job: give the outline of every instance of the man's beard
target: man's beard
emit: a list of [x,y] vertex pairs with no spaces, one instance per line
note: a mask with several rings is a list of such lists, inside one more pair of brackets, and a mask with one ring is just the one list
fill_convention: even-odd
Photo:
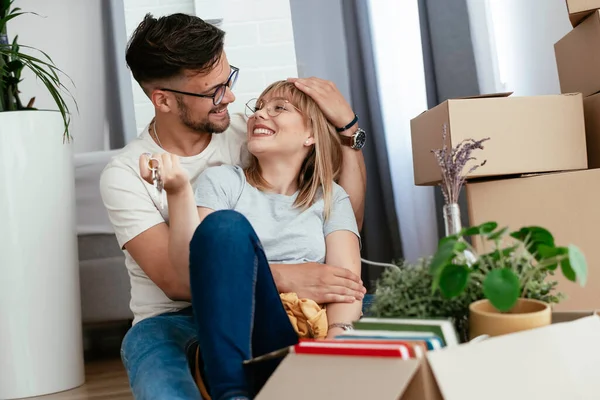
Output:
[[[189,109],[183,102],[182,98],[177,98],[177,101],[179,109],[179,116],[182,123],[187,127],[199,133],[222,133],[230,126],[230,117],[228,111],[226,111],[226,119],[225,117],[221,123],[214,123],[209,120],[209,116],[206,116],[202,121],[195,121],[191,118]],[[221,107],[217,106],[213,110],[219,109]]]

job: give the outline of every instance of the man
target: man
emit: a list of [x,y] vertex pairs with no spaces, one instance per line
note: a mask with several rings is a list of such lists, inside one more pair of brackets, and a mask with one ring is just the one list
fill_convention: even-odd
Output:
[[[124,251],[132,288],[130,305],[134,315],[133,326],[124,340],[121,353],[136,399],[201,399],[188,363],[195,353],[197,327],[191,314],[189,272],[175,269],[169,261],[168,224],[168,206],[155,189],[140,178],[139,161],[141,154],[166,152],[176,154],[189,174],[192,184],[206,167],[223,164],[240,164],[245,153],[246,123],[240,116],[230,117],[226,107],[236,99],[232,92],[239,70],[230,65],[223,50],[224,32],[196,17],[176,14],[156,19],[148,14],[133,34],[128,46],[126,58],[132,74],[154,105],[155,117],[137,139],[125,147],[106,167],[101,178],[101,192],[118,240]],[[338,127],[345,142],[343,168],[339,182],[349,194],[359,225],[362,221],[366,183],[366,173],[361,150],[365,133],[357,127],[355,113],[332,83],[314,78],[293,80],[299,89],[312,96],[333,124]],[[343,268],[311,263],[299,265],[270,265],[279,292],[293,292],[321,303],[352,301],[363,298],[365,290],[360,279]]]

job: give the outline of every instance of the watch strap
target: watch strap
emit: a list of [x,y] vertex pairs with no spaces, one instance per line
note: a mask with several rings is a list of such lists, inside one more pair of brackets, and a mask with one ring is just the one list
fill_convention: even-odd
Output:
[[340,139],[342,145],[350,147],[354,146],[354,135],[350,136],[344,135],[339,135]]

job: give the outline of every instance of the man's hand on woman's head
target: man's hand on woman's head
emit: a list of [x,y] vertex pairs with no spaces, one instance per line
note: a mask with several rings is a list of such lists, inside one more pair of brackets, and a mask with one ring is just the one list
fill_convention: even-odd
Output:
[[350,105],[338,89],[333,82],[314,77],[308,78],[288,78],[288,82],[293,82],[297,88],[311,97],[316,102],[323,112],[328,120],[336,127],[343,127],[350,123],[354,118],[355,114]]
[[152,177],[152,172],[150,168],[150,162],[153,167],[157,167],[163,183],[163,187],[167,194],[173,194],[185,188],[189,185],[189,177],[187,171],[181,167],[178,156],[170,153],[154,154],[145,153],[140,156],[139,162],[140,174],[143,179],[150,184],[154,184]]
[[361,278],[347,269],[340,267],[311,262],[302,264],[271,264],[271,268],[276,285],[280,292],[293,292],[297,294],[299,298],[309,298],[320,304],[337,303],[351,303],[358,300],[362,300],[366,291],[363,285]]

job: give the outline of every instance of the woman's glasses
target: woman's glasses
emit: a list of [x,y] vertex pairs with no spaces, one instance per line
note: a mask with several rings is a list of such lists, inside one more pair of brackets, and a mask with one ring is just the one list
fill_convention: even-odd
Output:
[[287,100],[282,98],[273,98],[266,101],[262,100],[258,101],[258,99],[252,99],[247,102],[245,108],[245,113],[248,118],[250,118],[254,116],[256,112],[266,107],[267,114],[272,117],[276,117],[285,111],[289,111],[290,107],[295,109],[301,113],[301,111],[291,103]]
[[215,106],[220,104],[223,99],[227,89],[233,90],[233,88],[238,78],[239,70],[237,67],[231,66],[231,72],[227,81],[221,85],[217,86],[213,94],[199,94],[174,90],[175,89],[161,88],[160,90],[191,96],[205,98],[212,98],[213,102]]

